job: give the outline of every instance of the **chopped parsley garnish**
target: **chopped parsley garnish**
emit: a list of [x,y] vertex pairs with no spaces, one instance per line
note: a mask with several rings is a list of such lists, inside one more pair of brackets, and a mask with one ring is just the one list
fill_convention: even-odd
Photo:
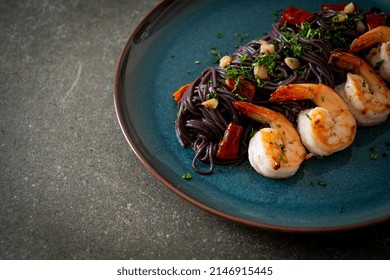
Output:
[[310,115],[306,113],[305,116],[310,120],[311,120],[313,119],[309,116]]
[[373,146],[369,148],[370,155],[370,159],[373,160],[378,160],[379,158],[378,154],[379,156],[380,154],[383,159],[387,158],[388,155],[388,151],[390,151],[390,142],[385,142],[385,151],[382,152],[380,148]]
[[239,62],[245,62],[245,61],[247,58],[248,54],[246,52],[245,54],[241,56],[239,60],[241,61]]
[[301,29],[298,35],[301,37],[306,38],[304,39],[309,39],[316,35],[318,35],[321,33],[322,29],[323,28],[315,28],[311,26],[308,22],[303,22],[301,25]]
[[256,79],[257,83],[257,86],[260,88],[265,87],[263,86],[267,85],[267,82],[263,80],[259,79]]
[[323,187],[327,186],[327,183],[325,182],[321,179],[317,181],[317,183],[318,185]]
[[253,73],[252,69],[247,69],[243,67],[240,68],[240,69],[233,67],[232,68],[229,64],[226,69],[226,78],[231,79],[229,78],[233,78],[235,79],[240,77],[245,78],[253,78]]
[[304,47],[303,45],[299,43],[299,35],[293,34],[287,31],[282,31],[283,37],[281,37],[281,40],[286,43],[287,43],[284,47],[284,52],[285,56],[289,56],[298,57],[302,54],[302,51]]
[[320,33],[320,28],[314,29],[309,23],[305,22],[300,25],[301,27],[300,31],[296,34],[294,34],[282,27],[281,30],[282,32],[281,41],[287,43],[284,47],[284,52],[285,56],[300,57],[304,49],[311,50],[311,45],[303,44],[299,42],[300,38],[308,39]]
[[285,154],[283,150],[279,158],[279,161],[284,163],[288,163],[287,159],[285,159]]
[[192,175],[190,173],[186,173],[182,175],[182,179],[188,180],[192,179]]
[[214,56],[213,64],[215,64],[219,62],[222,57],[220,53],[219,53],[215,48],[211,50],[211,52]]
[[332,19],[332,21],[336,23],[340,22],[340,18],[336,13],[336,17],[335,15]]
[[274,21],[275,23],[279,21],[279,19],[280,15],[283,10],[284,9],[281,9],[274,11],[273,15]]
[[[300,23],[300,31],[296,34],[292,34],[286,30],[283,33],[284,37],[290,45],[290,50],[285,51],[290,55],[294,55],[297,57],[302,54],[303,48],[311,49],[311,47],[306,44],[299,44],[299,38],[308,39],[315,38],[320,39],[324,39],[330,42],[333,46],[333,48],[340,47],[349,47],[349,43],[347,39],[348,30],[355,29],[355,19],[359,17],[355,15],[356,16],[346,16],[344,21],[339,21],[339,17],[335,16],[332,24],[332,28],[323,28],[317,25],[313,25],[307,22]],[[324,50],[320,49],[319,51],[321,52]]]
[[375,151],[376,151],[375,147],[371,147],[369,148],[370,154],[370,158],[373,160],[377,160],[378,157]]
[[226,69],[226,78],[229,79],[233,79],[235,84],[234,83],[234,88],[232,91],[234,92],[237,88],[242,78],[253,78],[253,69],[250,69],[244,68],[242,65],[240,69],[233,67],[229,64]]
[[247,98],[242,96],[238,94],[236,94],[237,98],[241,101],[247,101]]
[[303,45],[298,43],[298,40],[295,41],[297,42],[292,42],[291,46],[292,54],[293,57],[297,57],[301,56],[302,52]]
[[256,134],[258,130],[257,130],[252,127],[250,132],[250,136],[251,138]]
[[327,185],[327,184],[323,179],[322,177],[315,182],[317,183],[315,183],[312,181],[309,183],[310,187],[315,187],[316,185],[322,187],[326,187]]
[[[348,42],[346,34],[348,34],[348,30],[354,29],[355,27],[355,17],[346,17],[345,21],[339,22],[333,22],[332,27],[333,28],[327,29],[322,29],[319,33],[319,39],[325,39],[332,43],[333,47],[334,48],[339,47],[343,47],[348,48],[350,42]],[[337,16],[334,18],[338,18]]]
[[364,19],[364,15],[358,11],[355,13],[355,20],[358,20],[363,21]]
[[378,61],[374,67],[374,70],[377,72],[379,72],[380,68],[384,62],[384,60],[379,60],[381,61]]
[[218,98],[218,94],[216,92],[212,91],[211,91],[206,95],[207,99],[217,99]]
[[260,66],[264,65],[267,67],[267,71],[270,73],[273,73],[275,69],[275,63],[277,56],[277,54],[276,53],[270,54],[266,53],[268,54],[263,54],[257,57],[256,58],[254,62],[252,64],[253,68],[255,66]]
[[301,69],[297,70],[298,75],[301,75],[302,76],[306,74],[307,73],[307,69],[309,68],[303,68],[305,69]]

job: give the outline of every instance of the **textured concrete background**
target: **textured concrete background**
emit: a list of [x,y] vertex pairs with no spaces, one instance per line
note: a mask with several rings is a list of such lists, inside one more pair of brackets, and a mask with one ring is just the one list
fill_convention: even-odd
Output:
[[115,68],[120,52],[132,30],[158,1],[138,1],[132,0],[12,1],[0,0],[0,259],[388,259],[390,255],[390,228],[388,224],[348,233],[314,236],[286,235],[251,229],[213,216],[183,201],[167,189],[149,174],[129,147],[118,125],[113,104],[113,83]]

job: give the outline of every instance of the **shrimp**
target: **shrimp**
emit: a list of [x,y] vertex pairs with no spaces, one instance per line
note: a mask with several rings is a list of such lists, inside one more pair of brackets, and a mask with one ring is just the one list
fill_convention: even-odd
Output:
[[375,72],[370,65],[362,59],[352,54],[340,51],[332,51],[330,58],[329,63],[347,71],[351,71],[354,75],[348,74],[346,83],[337,86],[336,89],[344,99],[358,123],[358,125],[365,126],[369,126],[376,125],[386,120],[387,116],[390,112],[390,92],[386,85],[379,75],[375,73]]
[[378,68],[378,72],[381,77],[388,82],[390,82],[390,41],[388,42],[382,43],[381,45],[375,48],[371,49],[369,53],[366,57],[367,61],[369,61],[372,67]]
[[291,100],[299,100],[310,99],[318,106],[314,108],[303,110],[298,114],[297,122],[297,126],[303,145],[310,151],[312,155],[328,155],[344,149],[351,145],[355,137],[356,131],[356,122],[344,101],[333,89],[323,84],[315,84],[305,83],[303,84],[291,84],[279,87],[272,95],[270,99],[271,102],[277,102]]
[[269,124],[270,127],[262,129],[256,132],[249,142],[248,153],[249,162],[256,171],[266,177],[277,179],[292,177],[297,171],[303,161],[306,157],[306,151],[300,140],[298,133],[289,120],[282,114],[271,110],[264,107],[245,102],[238,102],[234,102],[234,107],[248,117],[258,122]]
[[[353,53],[357,53],[366,48],[373,47],[365,58],[369,61],[372,67],[378,66],[379,70],[379,74],[385,81],[390,81],[390,27],[386,26],[379,26],[363,34],[359,37],[354,40],[350,46],[349,52]],[[375,48],[374,46],[378,44],[381,44]]]
[[371,47],[379,43],[390,41],[390,27],[384,26],[379,26],[377,27],[372,29],[363,34],[357,38],[351,43],[350,47],[349,52],[354,53],[356,53],[366,48]]

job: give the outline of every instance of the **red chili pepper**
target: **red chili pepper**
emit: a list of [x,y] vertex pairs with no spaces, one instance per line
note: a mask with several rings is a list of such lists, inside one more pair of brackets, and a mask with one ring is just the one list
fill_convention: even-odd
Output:
[[219,146],[216,157],[223,159],[234,159],[238,158],[239,143],[243,129],[243,127],[239,125],[234,123],[230,123],[225,131],[224,136],[219,145]]
[[301,9],[294,6],[290,6],[283,11],[281,15],[280,24],[282,25],[286,23],[291,24],[299,24],[306,21],[310,20],[310,19],[315,16],[313,14]]
[[245,98],[250,102],[253,98],[256,89],[254,85],[247,81],[242,78],[239,79],[239,83],[235,90],[234,91],[235,86],[236,82],[234,78],[230,78],[225,81],[227,87],[232,91]]
[[366,14],[365,17],[367,25],[370,30],[379,26],[383,26],[386,25],[386,21],[384,17],[382,15],[376,14]]
[[321,4],[322,10],[328,10],[343,11],[346,5],[347,7],[348,3],[341,3],[339,4]]
[[188,89],[191,84],[189,83],[185,85],[184,85],[177,90],[177,91],[172,94],[173,97],[176,102],[179,102],[181,99],[186,90]]

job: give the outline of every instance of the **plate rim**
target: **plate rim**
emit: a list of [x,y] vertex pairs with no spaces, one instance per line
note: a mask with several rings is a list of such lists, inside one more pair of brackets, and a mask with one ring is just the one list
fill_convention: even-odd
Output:
[[251,227],[275,232],[294,233],[327,233],[347,231],[363,228],[376,225],[390,221],[390,215],[386,215],[376,218],[361,222],[338,226],[316,227],[293,227],[269,224],[238,217],[216,209],[201,202],[180,190],[163,177],[148,161],[142,152],[137,146],[133,138],[134,137],[126,124],[125,117],[125,113],[123,109],[123,95],[121,95],[121,84],[122,78],[126,72],[124,66],[126,64],[128,56],[131,50],[132,41],[145,25],[153,22],[149,20],[158,13],[161,13],[171,5],[176,2],[187,2],[190,0],[161,0],[158,4],[153,7],[141,20],[136,26],[128,37],[125,44],[120,53],[115,70],[113,92],[115,112],[122,132],[128,144],[145,168],[161,183],[171,191],[186,201],[209,213],[224,219],[240,224]]

